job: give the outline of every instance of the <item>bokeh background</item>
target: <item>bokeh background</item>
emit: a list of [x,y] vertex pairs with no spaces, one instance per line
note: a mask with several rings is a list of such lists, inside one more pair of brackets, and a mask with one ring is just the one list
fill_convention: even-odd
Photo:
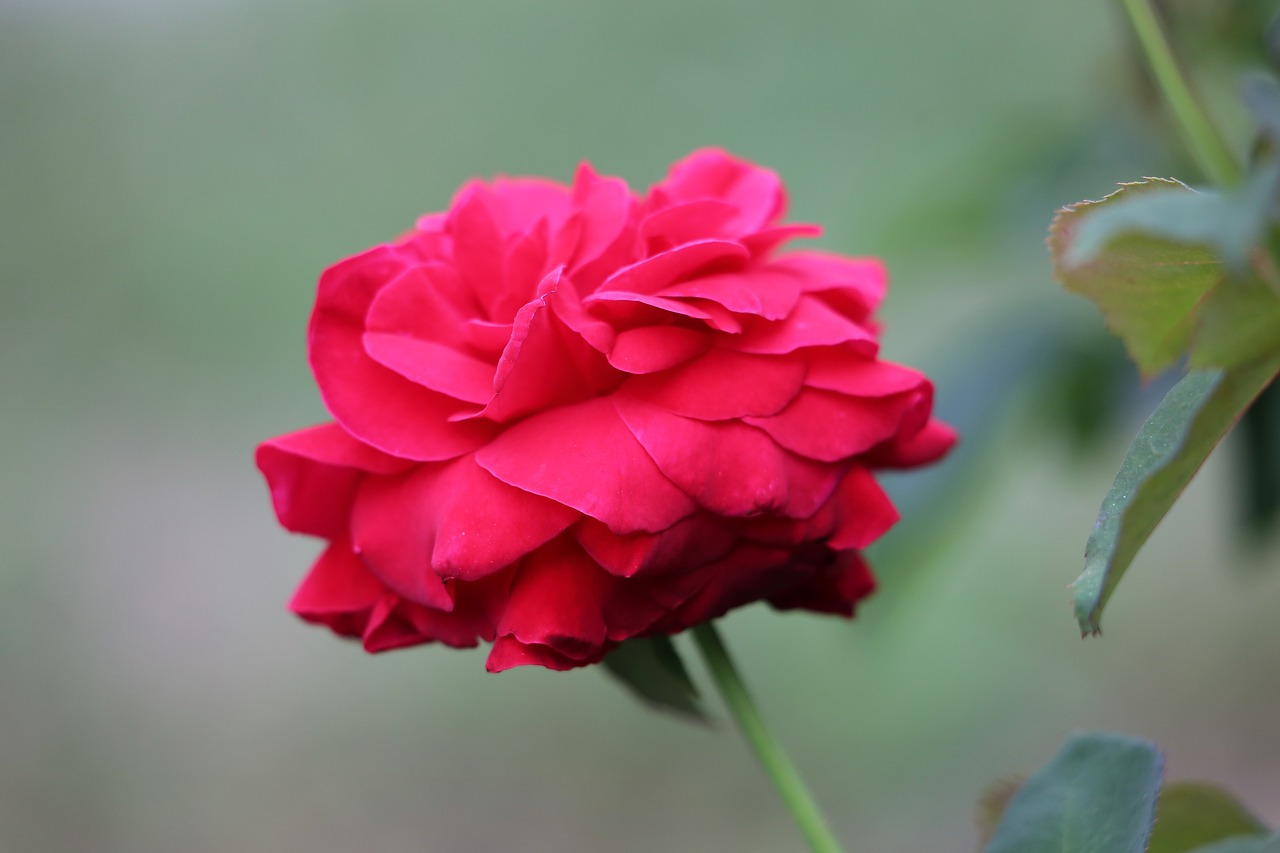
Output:
[[[1042,241],[1053,208],[1150,173],[1195,179],[1127,55],[1123,24],[1109,4],[976,0],[964,3],[437,0],[0,0],[0,852],[89,851],[775,851],[799,849],[799,836],[730,725],[699,728],[640,708],[600,671],[484,673],[484,652],[425,648],[372,657],[290,617],[283,606],[319,545],[278,530],[250,455],[258,440],[326,418],[306,367],[303,336],[317,273],[332,261],[398,233],[473,175],[543,174],[567,180],[581,158],[644,187],[693,147],[718,144],[777,169],[791,186],[793,218],[826,224],[825,248],[885,256],[896,278],[886,308],[886,354],[937,374],[942,412],[965,430],[966,448],[940,471],[894,482],[908,518],[877,550],[882,589],[853,623],[749,607],[723,625],[760,700],[852,850],[973,851],[973,805],[991,781],[1041,765],[1070,730],[1105,726],[1156,739],[1169,753],[1171,775],[1222,781],[1271,822],[1280,822],[1279,552],[1271,540],[1242,533],[1241,473],[1258,467],[1231,445],[1218,453],[1142,555],[1109,610],[1105,638],[1081,642],[1067,602],[1087,534],[1128,438],[1163,386],[1140,387],[1089,307],[1054,287]],[[1212,88],[1258,60],[1258,3],[1171,4]]]

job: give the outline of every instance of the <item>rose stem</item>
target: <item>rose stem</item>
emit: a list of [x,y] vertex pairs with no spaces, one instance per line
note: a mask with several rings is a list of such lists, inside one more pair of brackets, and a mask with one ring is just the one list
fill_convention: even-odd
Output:
[[1122,5],[1133,27],[1148,66],[1184,137],[1190,152],[1198,166],[1213,183],[1223,187],[1232,186],[1239,181],[1240,174],[1236,159],[1193,92],[1175,57],[1165,32],[1149,0],[1122,0]]
[[820,811],[795,768],[777,741],[768,730],[727,651],[718,632],[710,621],[693,627],[693,635],[708,667],[729,710],[789,809],[814,853],[840,853],[841,848],[830,831]]

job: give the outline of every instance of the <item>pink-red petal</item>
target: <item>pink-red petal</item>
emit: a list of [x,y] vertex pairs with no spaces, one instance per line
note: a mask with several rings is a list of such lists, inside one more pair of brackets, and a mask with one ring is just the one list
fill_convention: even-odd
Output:
[[736,421],[708,422],[684,417],[620,396],[616,405],[626,424],[665,475],[700,505],[714,513],[730,517],[773,514],[804,518],[815,512],[837,486],[839,470],[796,457],[779,447],[766,433]]
[[767,357],[714,347],[698,358],[669,371],[632,377],[622,386],[624,394],[675,413],[707,420],[722,420],[751,416],[766,416],[778,413],[790,404],[803,389],[805,366],[801,358]]
[[908,393],[882,398],[863,398],[849,397],[831,392],[805,388],[782,413],[769,417],[747,417],[744,421],[765,431],[782,446],[809,459],[832,462],[864,452],[895,435],[904,419],[919,402],[918,393]]
[[581,403],[541,412],[513,425],[476,454],[476,461],[493,475],[512,486],[563,503],[605,523],[616,533],[657,532],[669,527],[695,510],[694,502],[665,477],[625,425],[609,398],[596,398]]

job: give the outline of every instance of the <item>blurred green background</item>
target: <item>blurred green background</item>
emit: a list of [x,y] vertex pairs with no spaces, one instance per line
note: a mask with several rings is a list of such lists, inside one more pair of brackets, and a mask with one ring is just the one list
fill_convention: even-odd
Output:
[[[774,851],[799,849],[799,835],[728,723],[709,731],[645,711],[598,671],[484,673],[484,653],[427,647],[373,658],[289,617],[283,605],[319,546],[278,529],[250,455],[258,440],[326,418],[305,365],[304,333],[317,273],[332,261],[399,233],[473,175],[543,174],[567,180],[581,158],[644,187],[692,147],[719,144],[778,170],[790,186],[794,219],[824,223],[826,248],[885,256],[896,279],[886,307],[886,354],[937,374],[942,412],[966,429],[966,450],[940,472],[894,483],[910,516],[877,550],[882,589],[854,623],[752,608],[731,615],[724,628],[761,702],[852,851],[972,851],[974,803],[992,780],[1041,765],[1070,730],[1105,726],[1156,739],[1169,753],[1172,775],[1225,782],[1271,823],[1280,822],[1280,739],[1277,735],[1280,575],[1275,545],[1241,548],[1231,447],[1211,462],[1138,561],[1109,611],[1105,639],[1080,641],[1066,594],[1099,503],[1134,427],[1161,387],[1140,388],[1102,336],[1093,310],[1054,287],[1042,239],[1055,206],[1104,193],[1117,181],[1183,169],[1126,58],[1122,23],[1107,5],[990,0],[909,3],[514,0],[396,3],[385,0],[0,0],[0,668],[0,851]],[[1237,69],[1220,56],[1209,64],[1223,78]]]

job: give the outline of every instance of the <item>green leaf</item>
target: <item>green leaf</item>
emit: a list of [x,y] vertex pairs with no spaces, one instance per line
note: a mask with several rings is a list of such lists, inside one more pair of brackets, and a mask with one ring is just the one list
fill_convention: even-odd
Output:
[[1187,853],[1203,845],[1241,835],[1253,835],[1264,832],[1266,828],[1231,794],[1217,787],[1202,783],[1180,782],[1166,785],[1160,794],[1156,814],[1156,820],[1147,853]]
[[1280,349],[1280,298],[1274,290],[1255,277],[1225,283],[1210,293],[1199,310],[1199,318],[1190,363],[1191,368],[1216,367],[1232,367],[1246,362],[1262,354]]
[[1225,268],[1208,248],[1182,246],[1163,238],[1141,233],[1118,233],[1091,227],[1080,241],[1080,231],[1094,216],[1130,201],[1155,198],[1163,205],[1165,196],[1193,199],[1198,195],[1178,181],[1149,178],[1141,183],[1127,184],[1100,201],[1079,203],[1060,210],[1050,227],[1049,246],[1054,259],[1055,275],[1065,288],[1090,300],[1100,309],[1110,329],[1119,336],[1144,375],[1154,374],[1174,364],[1190,346],[1194,324],[1193,310],[1207,292],[1222,280]]
[[1116,734],[1101,732],[1078,735],[1069,739],[1055,758],[1021,785],[1011,799],[984,853],[1143,853],[1150,834],[1163,767],[1163,757],[1151,742]]
[[1280,833],[1262,837],[1248,837],[1225,840],[1195,849],[1189,853],[1280,853]]
[[1127,185],[1099,202],[1085,202],[1062,210],[1051,225],[1049,243],[1055,259],[1055,273],[1066,288],[1094,301],[1144,374],[1150,375],[1171,366],[1190,348],[1193,367],[1234,367],[1280,346],[1280,295],[1258,277],[1260,273],[1271,282],[1275,277],[1272,260],[1255,250],[1268,234],[1280,180],[1280,161],[1266,160],[1253,171],[1243,187],[1231,193],[1193,190],[1174,180],[1154,179]]
[[1085,570],[1074,583],[1076,615],[1083,634],[1099,633],[1101,612],[1130,563],[1206,458],[1257,395],[1270,383],[1280,368],[1280,351],[1231,371],[1213,370],[1192,372],[1173,387],[1133,440],[1110,491],[1104,500],[1085,552]]
[[652,706],[704,721],[707,717],[698,699],[698,691],[689,677],[677,650],[668,636],[628,639],[604,657],[603,663],[609,673],[626,685],[639,699]]

